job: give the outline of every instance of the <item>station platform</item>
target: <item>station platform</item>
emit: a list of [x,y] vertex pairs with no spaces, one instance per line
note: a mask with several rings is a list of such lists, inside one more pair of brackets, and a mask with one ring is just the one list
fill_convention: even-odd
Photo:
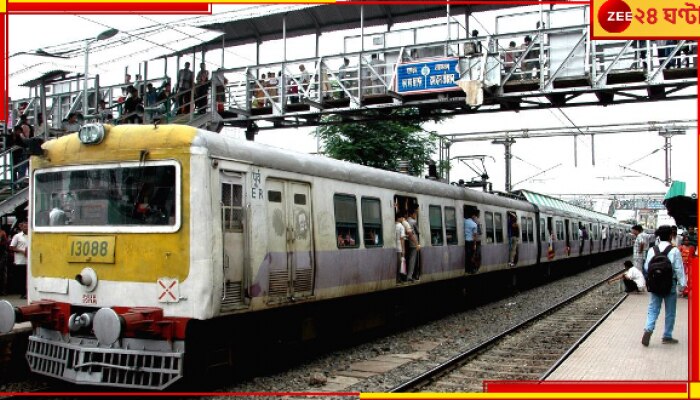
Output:
[[676,318],[673,337],[679,340],[679,344],[662,344],[662,338],[665,313],[663,305],[648,347],[642,346],[641,341],[646,320],[650,293],[629,294],[620,305],[546,380],[551,381],[557,380],[568,381],[640,381],[645,380],[668,381],[687,381],[689,376],[689,330],[688,319],[689,303],[687,298],[677,298]]

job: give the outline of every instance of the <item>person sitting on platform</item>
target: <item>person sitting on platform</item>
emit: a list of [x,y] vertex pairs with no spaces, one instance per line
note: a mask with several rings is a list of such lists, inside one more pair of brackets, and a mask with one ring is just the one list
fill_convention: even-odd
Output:
[[644,277],[641,271],[636,268],[632,268],[634,265],[633,261],[627,260],[624,262],[625,272],[614,277],[607,281],[608,284],[621,280],[622,280],[625,287],[625,293],[638,293],[642,292],[645,288],[646,284]]

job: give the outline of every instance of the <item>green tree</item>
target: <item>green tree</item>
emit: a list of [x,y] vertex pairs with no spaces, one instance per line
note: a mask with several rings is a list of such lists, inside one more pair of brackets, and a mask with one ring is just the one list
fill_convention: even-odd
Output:
[[318,136],[323,140],[326,155],[333,158],[382,169],[396,171],[401,160],[409,161],[412,174],[420,174],[431,157],[436,151],[439,138],[435,132],[423,129],[422,124],[426,120],[420,118],[417,109],[405,109],[391,112],[389,116],[383,115],[375,120],[343,123],[339,116],[335,115],[324,117],[322,126],[318,129]]

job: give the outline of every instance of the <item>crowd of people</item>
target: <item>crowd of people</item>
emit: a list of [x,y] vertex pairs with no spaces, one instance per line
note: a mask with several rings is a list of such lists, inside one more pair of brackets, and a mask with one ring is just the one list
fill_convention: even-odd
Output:
[[19,294],[22,299],[26,298],[27,290],[26,279],[27,281],[27,258],[29,245],[28,226],[27,221],[21,220],[13,227],[7,224],[0,226],[0,294],[4,295],[11,294]]
[[[297,74],[290,74],[279,71],[262,72],[259,79],[254,80],[251,86],[251,104],[252,108],[271,107],[273,103],[298,104],[304,97],[311,97],[311,90],[322,92],[323,101],[346,98],[348,93],[357,95],[358,77],[359,66],[351,66],[349,58],[344,58],[342,63],[337,70],[327,70],[322,73],[311,74],[304,64],[299,64]],[[363,64],[361,72],[362,95],[373,95],[382,94],[386,91],[385,82],[386,66],[377,53],[373,53],[367,62]],[[314,100],[318,99],[314,96]]]

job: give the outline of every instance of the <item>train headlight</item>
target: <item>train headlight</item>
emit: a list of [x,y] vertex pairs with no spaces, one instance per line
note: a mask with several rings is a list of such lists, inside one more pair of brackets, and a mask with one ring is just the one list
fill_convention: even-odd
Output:
[[104,139],[105,133],[105,127],[101,124],[86,124],[79,129],[78,135],[81,143],[86,144],[99,144]]
[[85,267],[80,273],[75,276],[76,281],[82,285],[88,292],[92,292],[96,288],[98,281],[97,275],[95,271],[89,267]]

